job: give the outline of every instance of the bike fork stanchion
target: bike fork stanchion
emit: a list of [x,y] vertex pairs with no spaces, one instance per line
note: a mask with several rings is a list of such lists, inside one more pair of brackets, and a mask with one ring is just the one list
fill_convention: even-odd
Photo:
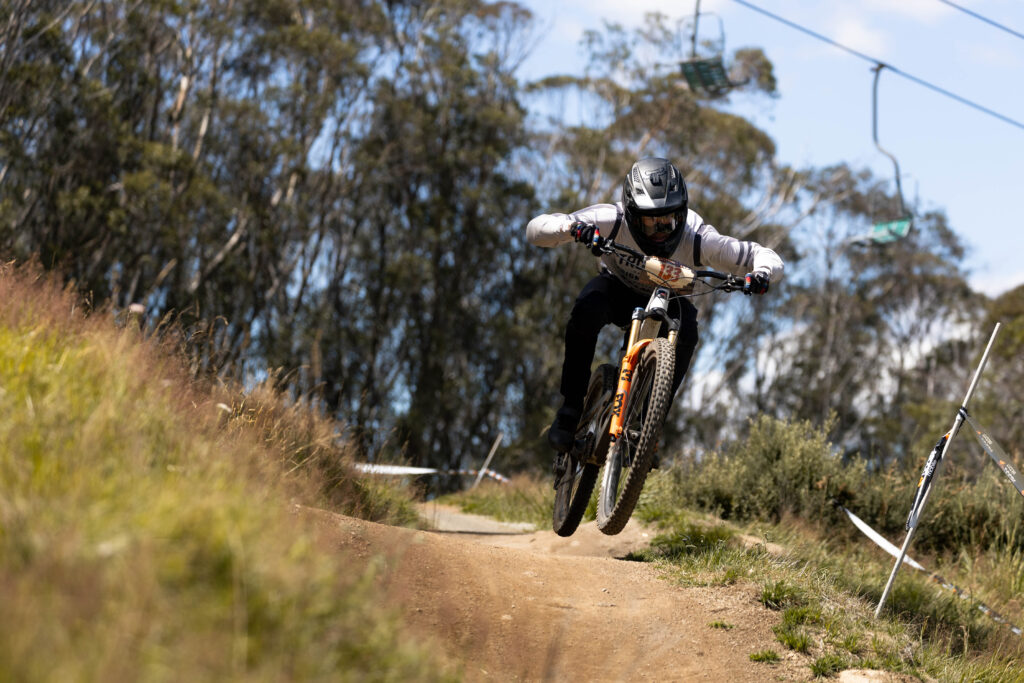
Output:
[[920,501],[911,510],[906,537],[874,614],[878,619],[894,583],[898,571],[903,562],[909,548],[913,536],[918,526],[921,514],[943,459],[964,420],[963,415],[976,387],[986,363],[996,336],[1002,323],[997,323],[987,345],[971,383],[955,419],[952,427],[948,433],[930,477],[925,481],[926,475],[922,475],[922,484],[925,488],[920,497]]

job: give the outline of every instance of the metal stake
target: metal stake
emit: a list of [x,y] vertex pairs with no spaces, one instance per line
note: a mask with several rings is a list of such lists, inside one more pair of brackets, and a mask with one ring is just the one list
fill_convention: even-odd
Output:
[[944,457],[964,420],[963,413],[976,387],[986,363],[993,344],[1002,323],[997,323],[981,359],[978,367],[955,419],[953,426],[949,432],[936,466],[936,471],[924,492],[912,525],[908,530],[906,537],[875,612],[875,617],[878,618],[895,580],[898,571],[903,562],[916,529],[923,509]]

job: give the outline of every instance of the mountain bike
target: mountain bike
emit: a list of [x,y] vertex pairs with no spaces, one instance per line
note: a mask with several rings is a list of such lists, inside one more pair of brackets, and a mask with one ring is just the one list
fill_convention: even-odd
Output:
[[[745,279],[711,270],[693,270],[676,261],[647,255],[622,244],[601,240],[597,234],[593,248],[597,254],[618,252],[639,260],[655,286],[646,307],[634,309],[620,361],[616,364],[601,364],[592,373],[572,448],[555,458],[555,499],[552,519],[554,532],[562,536],[570,536],[575,532],[586,510],[603,462],[604,473],[598,495],[597,526],[606,535],[618,534],[628,521],[638,500],[653,461],[672,394],[676,341],[680,320],[669,313],[669,303],[675,297],[691,297],[698,293],[743,291]],[[702,291],[694,292],[698,283],[703,283]]]

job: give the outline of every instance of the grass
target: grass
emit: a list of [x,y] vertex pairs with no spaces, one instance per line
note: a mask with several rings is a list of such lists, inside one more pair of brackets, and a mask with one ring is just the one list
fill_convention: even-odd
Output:
[[790,649],[805,654],[809,652],[812,641],[810,635],[798,628],[779,626],[773,627],[778,641]]
[[800,589],[784,580],[778,580],[766,584],[762,589],[760,596],[760,600],[762,604],[771,609],[777,610],[782,609],[788,605],[800,603],[803,599],[802,593]]
[[296,504],[313,505],[398,523],[408,521],[412,503],[401,492],[365,482],[351,472],[334,426],[265,387],[250,393],[193,383],[172,349],[161,348],[131,327],[116,327],[106,312],[84,315],[78,300],[33,273],[6,267],[0,270],[0,567],[0,679],[9,680],[395,680],[453,680],[452,671],[431,652],[403,636],[398,618],[380,606],[375,567],[356,571],[341,553],[321,551],[313,525],[294,513]]
[[792,627],[807,624],[816,624],[821,622],[821,613],[819,608],[808,606],[786,608],[783,614],[782,625],[786,627]]
[[[759,521],[745,526],[723,521],[710,514],[685,509],[676,497],[665,500],[647,500],[647,510],[662,510],[657,516],[662,541],[641,553],[647,560],[663,562],[668,574],[681,585],[719,585],[736,581],[751,583],[764,608],[780,613],[775,632],[780,644],[804,657],[814,676],[830,676],[845,668],[882,669],[914,676],[944,680],[1024,681],[1024,645],[1019,638],[978,611],[970,601],[962,600],[921,575],[906,570],[900,575],[882,620],[875,620],[872,614],[891,567],[888,556],[795,517],[785,515],[779,522]],[[979,586],[980,572],[971,577],[960,575],[955,565],[945,565],[949,578],[963,585]],[[996,587],[983,589],[989,598],[1004,610],[1009,596],[999,597]],[[712,543],[686,543],[668,539],[693,539],[698,528],[701,537],[718,539]],[[768,552],[768,541],[785,549],[781,554]],[[1000,585],[1013,585],[1009,577],[997,576]],[[766,539],[764,543],[743,542],[743,538]],[[668,495],[671,487],[661,486],[659,495]],[[707,530],[717,524],[721,531]]]
[[776,651],[768,649],[749,654],[749,659],[754,662],[771,663],[777,663],[781,658]]
[[822,677],[831,676],[838,673],[848,667],[845,660],[841,656],[829,653],[817,658],[810,666],[812,673],[817,677]]
[[501,521],[533,523],[539,529],[550,529],[554,494],[554,490],[551,481],[534,476],[521,474],[512,477],[508,484],[489,480],[483,481],[476,488],[438,498],[438,502],[456,505],[464,512],[489,516]]

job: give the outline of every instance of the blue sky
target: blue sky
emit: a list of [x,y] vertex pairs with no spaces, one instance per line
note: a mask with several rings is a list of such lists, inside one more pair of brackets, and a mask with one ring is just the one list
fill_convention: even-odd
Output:
[[[880,76],[878,109],[879,143],[899,159],[904,196],[921,210],[943,208],[970,249],[968,278],[973,287],[992,296],[1024,283],[1024,129],[1008,124],[887,70]],[[881,178],[894,177],[892,162],[875,148],[871,130],[873,65],[731,0],[701,0],[701,11],[717,13],[724,25],[726,54],[740,47],[761,47],[774,64],[779,93],[777,100],[736,94],[724,108],[753,120],[776,140],[779,160],[797,166],[822,166],[840,162],[869,168]],[[938,0],[748,0],[755,5],[1007,117],[1024,124],[1024,40],[989,25]],[[646,11],[659,11],[674,19],[692,16],[695,3],[642,0],[520,0],[537,16],[538,42],[520,72],[525,79],[583,69],[578,43],[585,29],[600,29],[606,19],[629,27],[641,24]],[[956,0],[957,4],[1024,35],[1024,0]]]

